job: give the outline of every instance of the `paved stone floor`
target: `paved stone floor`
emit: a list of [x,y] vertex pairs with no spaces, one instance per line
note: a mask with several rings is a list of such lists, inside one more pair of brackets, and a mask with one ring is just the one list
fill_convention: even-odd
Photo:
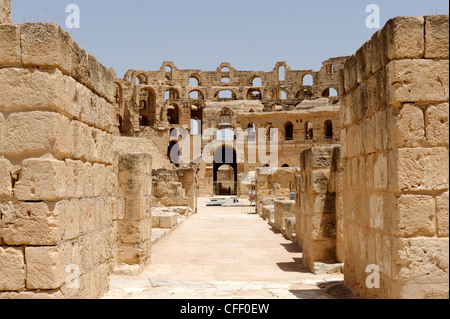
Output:
[[[341,289],[343,278],[341,274],[327,275],[315,275],[308,272],[301,264],[302,254],[298,246],[284,238],[282,234],[275,231],[257,215],[246,214],[238,207],[205,207],[209,199],[203,198],[199,200],[199,213],[188,218],[174,231],[153,245],[151,261],[142,273],[136,276],[112,275],[110,290],[105,299],[239,299],[315,299],[348,298],[347,292]],[[335,291],[335,295],[326,292]]]

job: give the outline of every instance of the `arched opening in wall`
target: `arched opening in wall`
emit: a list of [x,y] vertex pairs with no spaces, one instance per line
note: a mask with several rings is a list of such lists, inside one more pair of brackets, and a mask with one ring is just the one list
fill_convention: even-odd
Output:
[[230,71],[231,70],[227,67],[223,67],[221,70],[221,73],[229,73]]
[[256,139],[256,125],[253,123],[249,123],[247,127],[248,139],[248,141],[255,141]]
[[139,114],[140,126],[152,126],[156,124],[156,94],[151,88],[141,89],[139,96]]
[[169,100],[177,100],[179,99],[179,95],[177,90],[173,88],[171,88],[165,91],[165,95],[164,99],[166,103]]
[[292,122],[287,122],[285,125],[285,139],[286,141],[290,141],[294,139],[294,126]]
[[325,131],[324,134],[326,139],[333,139],[334,135],[333,130],[333,124],[331,120],[327,120],[325,123],[324,127]]
[[313,76],[311,74],[307,74],[303,76],[302,83],[303,86],[313,86],[314,82]]
[[180,161],[180,150],[179,145],[177,141],[170,141],[168,148],[167,156],[171,163],[175,165],[177,167],[179,167]]
[[218,100],[225,100],[223,101],[230,100],[236,100],[236,96],[234,92],[230,90],[220,90],[222,91],[218,91],[215,95],[215,99]]
[[230,83],[230,78],[228,77],[222,77],[221,79],[221,83],[226,84]]
[[262,87],[262,79],[259,77],[255,77],[251,82],[252,86],[255,87]]
[[199,85],[199,79],[195,76],[191,76],[189,80],[189,86],[192,87],[198,87]]
[[279,94],[279,98],[282,100],[286,100],[287,98],[287,94],[284,90],[280,90]]
[[191,119],[190,123],[191,127],[191,135],[195,135],[195,136],[203,134],[202,133],[202,132],[203,111],[201,107],[194,105],[191,108]]
[[322,97],[336,97],[338,96],[338,92],[333,88],[328,88],[324,90],[322,94]]
[[279,82],[281,82],[285,81],[285,73],[286,69],[285,66],[280,66],[278,69],[278,78]]
[[168,65],[166,65],[165,68],[165,77],[166,81],[171,81],[173,77],[172,76],[172,67]]
[[310,121],[305,123],[305,140],[312,140],[314,137],[313,123]]
[[169,105],[167,108],[167,119],[169,124],[174,125],[178,125],[179,123],[179,109],[177,105]]
[[146,85],[148,84],[148,80],[146,75],[142,74],[138,74],[136,77],[138,83],[136,83],[142,85]]
[[204,95],[201,91],[197,90],[194,90],[189,93],[189,98],[195,100],[201,99],[202,100],[204,99]]
[[249,89],[247,96],[247,100],[262,100],[262,94],[260,90],[258,89]]
[[229,195],[233,196],[237,194],[237,160],[236,151],[231,146],[223,145],[217,148],[214,152],[214,165],[213,169],[214,173],[213,175],[214,187],[214,194],[220,196]]
[[281,167],[284,168],[289,168],[289,165],[287,164],[285,164]]

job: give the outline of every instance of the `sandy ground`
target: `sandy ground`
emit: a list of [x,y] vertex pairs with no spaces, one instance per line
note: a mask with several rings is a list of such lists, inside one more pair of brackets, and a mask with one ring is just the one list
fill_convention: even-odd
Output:
[[[199,213],[188,218],[175,230],[153,246],[151,261],[142,273],[136,276],[112,275],[110,290],[105,299],[235,299],[314,299],[347,298],[345,289],[341,289],[343,278],[341,274],[325,275],[314,275],[302,266],[302,252],[297,245],[288,240],[257,215],[244,213],[240,208],[205,207],[209,198],[200,198],[199,203]],[[334,291],[339,293],[329,294],[327,292]]]

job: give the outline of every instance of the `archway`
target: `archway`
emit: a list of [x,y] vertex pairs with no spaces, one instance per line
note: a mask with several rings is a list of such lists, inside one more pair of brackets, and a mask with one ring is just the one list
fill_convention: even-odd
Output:
[[[214,172],[213,176],[214,186],[214,195],[222,196],[226,195],[235,196],[237,193],[237,162],[236,151],[230,146],[224,144],[215,149],[214,154]],[[222,179],[227,176],[226,180]]]

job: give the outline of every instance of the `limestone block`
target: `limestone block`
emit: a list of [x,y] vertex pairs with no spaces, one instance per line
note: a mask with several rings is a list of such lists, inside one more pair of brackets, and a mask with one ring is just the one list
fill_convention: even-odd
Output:
[[57,289],[64,283],[69,274],[66,271],[67,266],[71,265],[71,245],[68,244],[51,247],[25,247],[25,257],[27,268],[27,289]]
[[370,197],[370,226],[372,229],[376,229],[381,230],[384,228],[384,222],[385,224],[384,218],[386,206],[385,200],[383,196],[381,195],[375,194]]
[[64,240],[70,240],[79,237],[80,233],[80,202],[77,198],[69,201],[61,203],[61,208],[65,209],[64,232]]
[[425,58],[436,59],[449,59],[449,15],[437,15],[435,16],[425,16]]
[[389,104],[412,102],[426,102],[430,101],[441,102],[447,102],[449,99],[449,60],[435,60],[417,59],[415,60],[400,60],[392,61],[388,64],[387,68],[389,80],[388,92],[389,100]]
[[449,103],[441,103],[443,104],[431,105],[427,108],[425,113],[426,133],[426,139],[428,143],[432,146],[443,146],[448,148],[449,144]]
[[[90,77],[88,59],[89,55],[73,40],[71,60],[72,65],[71,76],[73,77],[81,83],[89,87]],[[92,88],[92,83],[91,86]]]
[[449,163],[449,156],[448,149],[442,148],[416,148],[414,149],[399,149],[393,154],[396,158],[396,164],[393,169],[396,174],[390,174],[393,179],[392,186],[395,190],[412,191],[431,190],[435,191],[448,189]]
[[84,165],[83,161],[75,161],[68,159],[65,161],[66,165],[66,170],[67,192],[67,198],[80,198],[84,197],[85,172]]
[[437,209],[436,213],[437,217],[437,232],[439,237],[449,237],[449,190],[442,195],[443,196],[438,196],[436,200],[437,200]]
[[157,210],[156,211],[152,211],[152,227],[155,228],[159,228],[170,229],[174,227],[178,224],[178,214],[166,212],[162,212]]
[[18,110],[34,110],[38,109],[47,110],[64,110],[73,97],[69,93],[70,86],[65,87],[64,77],[60,70],[56,69],[45,69],[45,70],[30,68],[26,69],[12,68],[2,68],[0,71],[0,90],[2,93],[2,98],[0,101],[0,110],[5,110],[9,111]]
[[72,132],[69,128],[70,122],[67,118],[57,113],[47,112],[38,112],[28,112],[14,113],[9,116],[6,136],[5,151],[5,155],[20,155],[32,153],[45,153],[50,152],[62,156],[70,156],[72,149]]
[[405,239],[397,238],[393,240],[393,248],[394,254],[393,259],[395,268],[394,279],[404,283],[441,283],[448,282],[449,258],[449,242],[448,238],[417,238]]
[[404,104],[402,108],[398,112],[395,119],[394,144],[395,142],[394,148],[412,147],[417,147],[421,145],[425,140],[425,124],[423,111],[420,107],[413,104]]
[[11,163],[7,160],[2,158],[0,158],[0,198],[4,197],[8,197],[12,195],[12,182],[11,171],[12,167]]
[[15,66],[20,64],[20,25],[12,25],[0,24],[0,66],[4,67],[7,66]]
[[397,17],[389,20],[386,24],[381,33],[382,40],[382,50],[379,54],[385,54],[388,61],[396,59],[418,59],[423,57],[425,48],[424,41],[424,17]]
[[375,116],[376,135],[375,138],[375,146],[377,150],[387,150],[395,146],[393,142],[395,137],[393,137],[395,130],[395,118],[391,109],[386,109],[376,113]]
[[317,193],[325,193],[328,191],[329,187],[330,171],[328,170],[313,170],[311,173],[312,192],[313,191]]
[[22,175],[20,180],[15,185],[13,190],[15,195],[19,200],[30,201],[38,201],[42,200],[47,201],[55,201],[62,198],[65,198],[67,193],[66,180],[66,167],[64,162],[51,159],[27,159],[22,162]]
[[114,101],[114,81],[115,77],[113,73],[108,69],[97,61],[95,57],[89,55],[88,62],[90,78],[92,82],[92,87],[100,96],[104,97],[107,101],[112,102]]
[[94,164],[93,166],[94,182],[94,196],[97,197],[104,196],[105,194],[106,178],[106,169],[105,165],[101,164]]
[[319,194],[312,199],[313,209],[312,213],[316,215],[335,214],[335,201],[336,197],[335,193],[327,193],[323,194]]
[[73,149],[72,153],[73,153],[75,159],[86,161],[93,160],[95,150],[94,145],[94,140],[91,133],[93,129],[87,125],[81,122],[77,121],[72,121],[71,125],[73,140]]
[[376,138],[375,123],[375,117],[371,117],[364,119],[361,125],[362,140],[364,151],[365,154],[369,154],[375,152],[375,142]]
[[0,24],[7,24],[12,23],[11,8],[11,0],[0,0]]
[[25,280],[26,276],[25,271],[24,257],[23,248],[5,247],[0,247],[0,291],[10,290],[11,291],[15,291],[23,289],[25,286]]
[[359,123],[355,123],[349,127],[347,131],[347,155],[349,158],[357,156],[360,156],[363,152],[363,145],[361,125]]
[[393,226],[392,228],[396,236],[406,238],[423,236],[424,237],[433,237],[436,232],[436,226],[435,200],[432,196],[416,195],[402,195],[398,200],[396,209],[392,210],[392,220]]
[[355,55],[352,56],[346,60],[344,67],[344,80],[345,90],[347,93],[353,90],[357,85],[357,72],[356,63],[357,59]]
[[323,241],[334,240],[336,237],[336,219],[332,216],[313,216],[307,218],[307,229],[308,233],[307,236],[308,240],[313,241]]
[[3,225],[3,229],[2,233],[4,242],[8,245],[13,245],[17,246],[22,245],[54,245],[60,242],[63,238],[65,218],[65,209],[64,205],[57,205],[54,207],[43,202],[35,203],[28,203],[24,202],[16,206],[14,210],[6,210],[3,214],[2,221]]
[[378,190],[386,190],[388,189],[389,181],[388,179],[389,177],[388,155],[385,153],[378,153],[378,156],[376,156],[374,164],[374,188]]
[[370,52],[372,43],[368,41],[357,51],[355,55],[356,61],[357,83],[360,84],[368,78],[371,74],[372,73],[371,58]]
[[148,197],[125,197],[125,219],[131,221],[138,221],[142,219],[150,216],[151,210],[150,201]]
[[96,225],[97,212],[96,211],[96,199],[92,198],[90,198],[80,199],[79,204],[81,217],[80,220],[80,232],[81,234],[85,234],[90,232],[94,230]]
[[23,65],[53,66],[57,67],[69,75],[72,68],[72,52],[73,42],[71,36],[61,28],[58,24],[52,23],[26,23],[21,26],[21,56]]

